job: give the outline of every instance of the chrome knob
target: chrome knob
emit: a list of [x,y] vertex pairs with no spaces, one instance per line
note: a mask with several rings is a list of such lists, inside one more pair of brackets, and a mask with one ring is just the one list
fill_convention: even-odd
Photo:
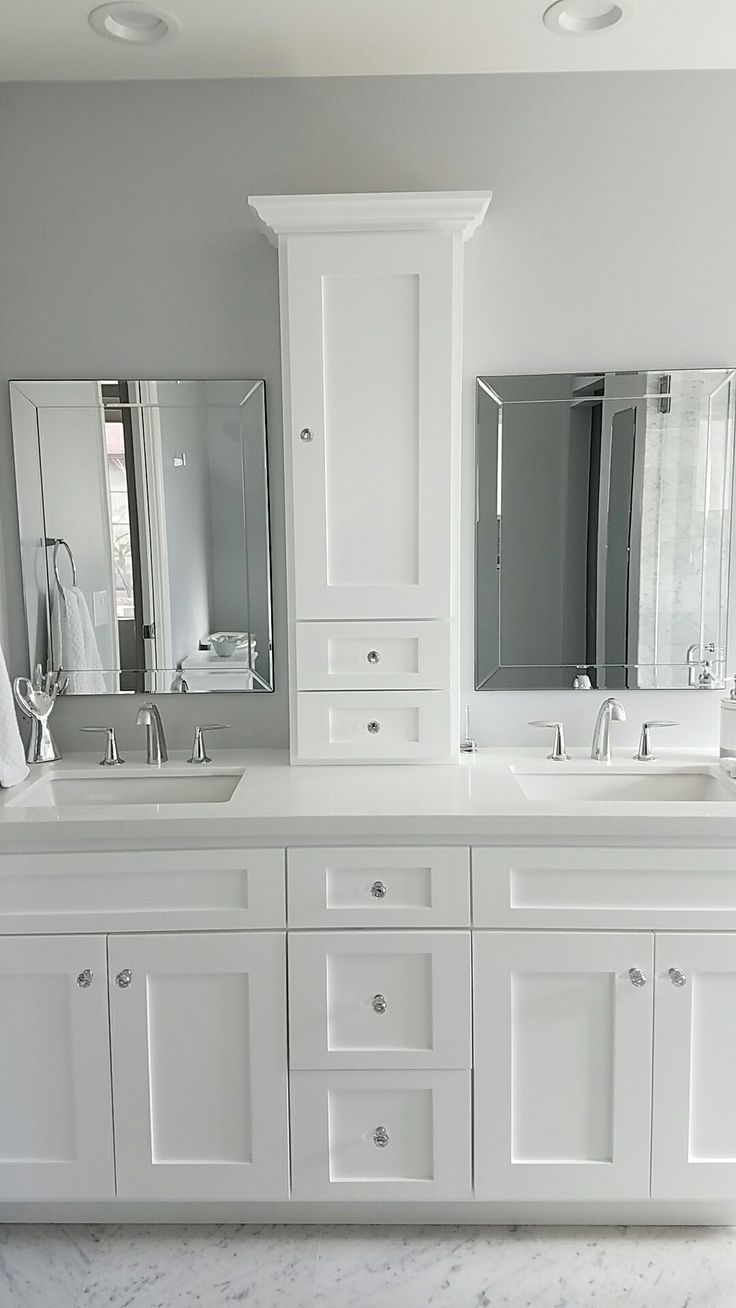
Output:
[[126,989],[131,985],[132,979],[132,973],[130,969],[124,969],[116,975],[115,981],[117,986],[122,989]]
[[677,987],[684,987],[687,982],[687,975],[679,969],[674,967],[669,969],[668,974],[672,984]]
[[379,1148],[384,1148],[389,1145],[390,1138],[385,1126],[379,1126],[374,1130],[372,1138],[375,1146]]
[[382,881],[378,880],[371,885],[371,894],[374,898],[381,899],[387,895],[387,887]]
[[386,999],[382,994],[378,993],[372,998],[372,1009],[378,1014],[384,1014],[387,1010],[388,1005]]
[[314,437],[312,431],[306,427],[301,430],[300,435],[300,440],[306,443],[309,443],[313,441]]
[[629,969],[629,977],[632,985],[638,988],[641,988],[645,986],[647,982],[647,977],[640,969],[633,967]]
[[377,665],[380,661],[380,653],[376,650],[370,650],[366,656],[368,663],[372,665]]
[[76,983],[79,988],[89,988],[91,985],[93,977],[93,972],[89,969],[85,969],[77,975]]
[[379,733],[381,728],[379,721],[372,720],[367,723],[367,729],[368,733],[374,735]]

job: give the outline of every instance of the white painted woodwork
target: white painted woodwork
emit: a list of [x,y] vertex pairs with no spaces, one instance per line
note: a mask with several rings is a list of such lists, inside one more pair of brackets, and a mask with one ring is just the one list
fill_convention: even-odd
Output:
[[289,1039],[290,1067],[311,1069],[466,1068],[471,1065],[471,960],[469,932],[360,932],[292,933],[289,938]]
[[0,855],[0,931],[39,932],[192,929],[221,929],[283,927],[285,920],[284,849],[192,849],[94,853],[89,852]]
[[[447,617],[451,611],[450,528],[456,479],[452,444],[455,245],[444,234],[386,233],[293,237],[288,240],[286,318],[288,326],[291,429],[288,433],[293,473],[294,615],[297,619]],[[301,438],[307,428],[312,440]]]
[[[101,1200],[115,1197],[108,1025],[106,952],[104,937],[71,935],[63,937],[1,937],[0,942],[0,1195],[3,1200]],[[92,975],[89,986],[77,985],[77,976],[88,969]]]
[[454,716],[450,694],[436,691],[358,691],[352,692],[299,692],[296,696],[296,717],[300,759],[304,762],[323,763],[352,762],[385,764],[403,762],[426,763],[448,761],[450,731]]
[[467,240],[483,221],[491,199],[491,192],[487,191],[364,193],[315,194],[249,197],[249,202],[269,240],[275,245],[279,238],[300,234],[309,234],[413,231],[440,232]]
[[303,690],[362,690],[366,689],[441,690],[448,684],[450,673],[450,624],[444,621],[390,622],[297,622],[295,630],[298,689]]
[[[736,934],[717,934],[659,934],[656,938],[656,973],[652,1196],[664,1200],[736,1198]],[[685,985],[674,985],[669,975],[671,967],[685,974]]]
[[[461,1199],[471,1197],[471,1169],[470,1072],[469,1071],[295,1071],[291,1081],[292,1198],[316,1200],[424,1200]],[[374,1138],[381,1127],[389,1140],[380,1148]]]
[[441,847],[319,847],[287,850],[288,921],[291,927],[461,927],[470,925],[470,891],[469,850],[465,848]]
[[[109,940],[110,1006],[118,1196],[133,1199],[276,1199],[288,1197],[285,955],[284,933],[232,933],[117,935]],[[115,977],[128,968],[132,974],[129,987],[120,989]]]
[[[648,934],[537,932],[479,932],[474,937],[475,1101],[475,1185],[478,1198],[513,1200],[643,1199],[649,1195],[651,1087],[653,937]],[[633,985],[628,971],[638,967],[647,979],[642,989]]]
[[732,849],[660,848],[552,847],[547,843],[534,847],[492,847],[472,849],[473,923],[480,927],[647,929],[667,928],[696,929],[736,928],[736,851]]

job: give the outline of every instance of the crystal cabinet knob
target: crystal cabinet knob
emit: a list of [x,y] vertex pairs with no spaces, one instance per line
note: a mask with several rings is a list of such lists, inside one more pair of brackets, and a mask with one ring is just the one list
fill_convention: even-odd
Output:
[[372,665],[377,665],[380,661],[380,653],[376,650],[369,650],[366,656],[368,663]]
[[379,993],[375,995],[371,1001],[373,1010],[378,1014],[383,1014],[387,1011],[388,1005],[385,996]]
[[115,982],[120,989],[125,989],[131,986],[132,978],[132,973],[130,969],[124,969],[116,975]]
[[385,1126],[378,1126],[374,1131],[372,1136],[374,1145],[378,1148],[384,1148],[389,1145],[390,1138]]
[[300,440],[305,443],[311,443],[314,438],[312,431],[308,427],[304,427],[300,432]]
[[77,975],[76,983],[79,988],[89,988],[91,985],[93,977],[93,972],[89,969],[85,969]]
[[385,897],[387,893],[387,887],[382,881],[378,880],[371,885],[371,894],[374,898],[381,899]]
[[640,969],[633,967],[629,969],[629,977],[632,985],[638,988],[641,988],[645,986],[647,982],[647,977]]
[[670,980],[673,985],[679,988],[684,987],[687,982],[686,974],[679,969],[674,967],[669,969],[668,974]]
[[381,728],[379,721],[372,720],[367,723],[367,730],[369,734],[374,735],[379,733]]

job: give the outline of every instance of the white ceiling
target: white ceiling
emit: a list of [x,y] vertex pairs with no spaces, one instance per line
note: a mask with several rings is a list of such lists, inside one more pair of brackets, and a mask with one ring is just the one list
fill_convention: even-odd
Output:
[[573,37],[551,34],[541,22],[546,0],[162,0],[161,7],[180,19],[181,33],[157,47],[133,47],[96,36],[86,19],[94,0],[0,0],[0,80],[78,80],[166,78],[221,78],[446,73],[544,72],[598,70],[736,68],[736,0],[631,0],[631,17],[615,28],[594,35]]

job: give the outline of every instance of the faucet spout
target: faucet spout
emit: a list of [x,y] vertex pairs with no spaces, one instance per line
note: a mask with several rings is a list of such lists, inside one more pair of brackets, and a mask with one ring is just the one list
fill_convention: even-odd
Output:
[[608,698],[601,705],[596,719],[591,750],[591,759],[605,763],[610,764],[611,760],[610,733],[610,725],[612,721],[621,722],[626,721],[626,714],[623,706],[620,701],[614,698]]
[[158,766],[169,760],[164,729],[162,719],[159,711],[153,701],[145,704],[139,709],[136,720],[136,725],[146,727],[146,764]]

